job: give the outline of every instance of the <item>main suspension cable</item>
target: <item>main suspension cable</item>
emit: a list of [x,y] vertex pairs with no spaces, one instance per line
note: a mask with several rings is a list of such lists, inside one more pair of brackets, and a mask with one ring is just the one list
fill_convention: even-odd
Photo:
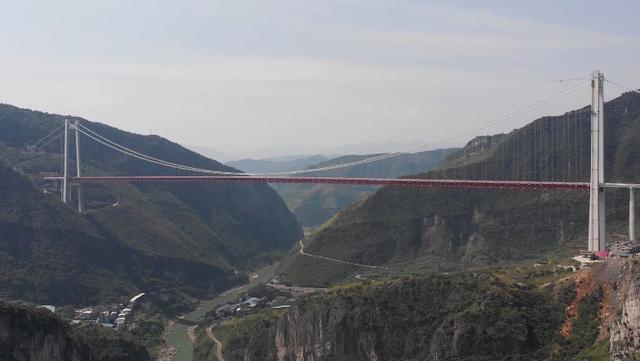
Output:
[[291,175],[327,171],[341,169],[375,162],[399,156],[419,149],[442,144],[490,127],[516,117],[530,112],[553,101],[571,94],[581,88],[587,81],[583,80],[535,102],[527,106],[471,128],[439,139],[425,144],[411,146],[401,150],[368,158],[336,165],[309,169],[284,172],[252,173],[220,171],[189,166],[175,163],[159,159],[149,155],[141,153],[106,138],[96,132],[81,124],[78,126],[78,131],[90,138],[102,144],[119,152],[144,161],[171,168],[199,173],[223,175],[245,175],[249,176],[272,175]]

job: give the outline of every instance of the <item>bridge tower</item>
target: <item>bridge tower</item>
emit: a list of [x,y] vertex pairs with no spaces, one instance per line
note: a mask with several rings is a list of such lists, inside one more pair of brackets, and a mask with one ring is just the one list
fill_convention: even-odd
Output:
[[[80,143],[79,124],[79,120],[76,119],[73,127],[75,130],[75,140],[76,162],[76,177],[81,178],[81,154]],[[81,213],[83,212],[83,206],[82,187],[80,182],[77,182],[77,202],[78,212]]]
[[61,198],[63,203],[67,203],[68,191],[68,136],[69,124],[68,119],[64,119],[63,150],[63,164],[62,177]]
[[588,250],[592,252],[606,251],[605,228],[605,204],[604,181],[604,97],[603,89],[604,76],[599,70],[594,70],[592,77],[591,140],[591,162],[589,216],[588,243]]
[[[63,203],[67,203],[69,194],[68,174],[69,142],[69,129],[71,128],[75,129],[75,141],[76,163],[76,176],[81,177],[81,159],[79,135],[78,120],[75,121],[73,125],[70,125],[69,120],[65,119],[64,123],[63,146],[63,162],[61,196]],[[77,185],[77,204],[79,212],[83,212],[83,201],[80,182]]]

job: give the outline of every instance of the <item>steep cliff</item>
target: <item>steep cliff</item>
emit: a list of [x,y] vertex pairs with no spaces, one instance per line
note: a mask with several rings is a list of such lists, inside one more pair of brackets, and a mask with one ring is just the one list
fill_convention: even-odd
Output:
[[[108,342],[104,337],[96,338],[92,337],[95,333],[88,327],[79,332],[47,310],[34,308],[27,306],[10,304],[0,301],[0,361],[123,361],[127,360],[144,361],[150,360],[149,356],[144,348],[124,339],[113,331]],[[99,329],[95,332],[108,332]]]
[[279,360],[313,361],[330,360],[468,360],[476,359],[507,360],[515,358],[522,360],[539,360],[546,354],[563,315],[562,304],[541,293],[527,292],[487,274],[469,275],[449,277],[431,277],[399,280],[340,288],[302,303],[288,312],[278,326],[275,342]]
[[0,354],[3,360],[9,361],[20,360],[82,361],[93,359],[90,349],[85,345],[72,338],[69,334],[69,328],[46,310],[32,310],[22,307],[0,303]]
[[270,310],[232,321],[224,321],[215,327],[216,335],[222,340],[225,360],[262,361],[293,361],[448,360],[541,360],[550,354],[552,346],[558,339],[568,300],[560,290],[567,285],[539,289],[520,284],[499,272],[443,276],[407,277],[383,281],[371,281],[334,288],[322,294],[307,298],[280,315]]
[[633,360],[636,355],[640,354],[640,275],[639,277],[640,265],[638,262],[632,262],[625,265],[622,276],[618,282],[618,305],[615,320],[610,329],[610,335],[611,355],[614,361]]
[[[465,361],[492,360],[609,361],[610,326],[612,353],[626,356],[615,360],[633,360],[638,351],[634,338],[640,330],[639,325],[612,312],[618,299],[615,290],[623,286],[618,280],[623,262],[612,261],[589,270],[574,272],[556,265],[541,267],[526,266],[501,268],[487,271],[446,275],[408,276],[378,281],[367,281],[335,287],[326,292],[305,298],[289,309],[280,313],[268,308],[252,315],[224,321],[205,321],[204,327],[213,326],[216,336],[222,341],[224,358],[229,361],[344,361],[350,360]],[[215,348],[205,335],[200,336],[200,355],[211,356]],[[633,271],[623,269],[621,280],[635,277],[640,266],[636,265]],[[637,279],[631,283],[638,289],[640,284]],[[621,300],[628,296],[622,291]]]

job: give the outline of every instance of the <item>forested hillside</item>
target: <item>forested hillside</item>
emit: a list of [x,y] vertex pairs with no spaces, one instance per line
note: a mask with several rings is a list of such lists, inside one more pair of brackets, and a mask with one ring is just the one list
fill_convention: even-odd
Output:
[[[294,217],[276,193],[266,185],[227,184],[117,185],[93,185],[85,189],[87,212],[80,214],[61,203],[57,192],[44,192],[40,172],[60,171],[59,146],[54,143],[38,154],[26,151],[28,146],[62,124],[62,116],[21,109],[1,104],[0,109],[0,215],[0,268],[0,289],[3,296],[59,304],[95,302],[100,299],[165,288],[178,288],[190,293],[205,294],[221,290],[240,280],[233,270],[258,262],[275,252],[287,249],[302,235]],[[97,123],[82,120],[83,124],[119,143],[162,159],[204,168],[228,171],[234,170],[201,156],[158,136],[145,136],[129,133]],[[107,171],[117,174],[131,173],[137,165],[127,158],[111,156],[102,163],[87,158],[84,170],[99,174]]]
[[[380,190],[362,202],[342,212],[326,226],[304,239],[305,252],[364,264],[433,269],[451,269],[558,256],[586,247],[588,192],[427,189],[386,188]],[[526,163],[514,161],[528,157],[533,160],[543,152],[544,143],[522,145],[526,132],[564,122],[568,134],[579,134],[583,157],[579,167],[562,166],[570,156],[560,147],[548,150],[549,159],[544,163],[553,169],[558,179],[574,179],[588,180],[589,163],[589,113],[581,110],[582,117],[572,122],[570,116],[545,117],[507,134],[473,139],[466,147],[449,158],[440,168],[419,177],[463,177],[486,172],[485,179],[516,179],[524,174],[528,179],[544,179],[543,173],[552,169],[525,167]],[[637,183],[640,178],[640,94],[628,93],[607,103],[605,120],[606,181],[632,181]],[[363,270],[358,267],[300,255],[296,247],[280,266],[281,280],[304,285],[325,285],[348,278]],[[611,239],[624,238],[626,233],[628,191],[607,191],[607,229]],[[580,132],[574,132],[571,126],[580,126]],[[509,158],[500,158],[505,153]]]

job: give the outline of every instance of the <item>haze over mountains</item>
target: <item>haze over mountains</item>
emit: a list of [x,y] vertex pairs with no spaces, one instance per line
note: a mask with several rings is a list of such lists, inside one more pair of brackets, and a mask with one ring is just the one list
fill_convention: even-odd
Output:
[[231,161],[224,163],[227,165],[238,169],[248,173],[273,173],[294,171],[299,170],[303,170],[312,165],[326,161],[328,159],[321,155],[313,155],[311,156],[291,156],[271,158],[261,159],[243,159],[235,161]]
[[[348,206],[361,200],[374,191],[377,187],[365,186],[343,186],[316,184],[276,184],[272,186],[285,201],[290,210],[295,213],[301,225],[310,229],[320,225]],[[301,176],[323,176],[346,177],[375,178],[394,178],[404,175],[416,174],[430,170],[447,156],[453,153],[455,148],[404,154],[394,158],[347,168],[328,171],[300,173]],[[272,159],[247,159],[225,163],[248,173],[273,173],[306,170],[310,170],[344,164],[375,157],[382,154],[365,154],[363,155],[347,155],[328,159],[319,155],[307,157],[299,157]]]
[[368,154],[382,152],[394,152],[409,149],[418,149],[424,143],[420,142],[398,142],[389,141],[385,142],[369,142],[343,145],[329,146],[279,146],[234,152],[230,152],[219,149],[214,146],[204,145],[187,145],[186,147],[206,156],[224,163],[234,162],[251,159],[255,160],[286,161],[311,157],[319,155],[328,159],[336,158],[341,155],[360,154]]

